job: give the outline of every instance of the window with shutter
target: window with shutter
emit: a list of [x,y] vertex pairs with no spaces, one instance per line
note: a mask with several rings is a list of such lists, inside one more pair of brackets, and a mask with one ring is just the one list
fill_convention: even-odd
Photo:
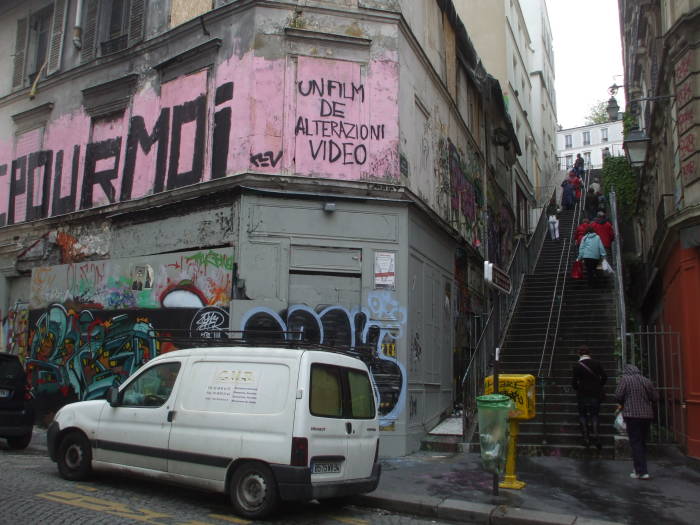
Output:
[[31,15],[29,25],[29,37],[26,67],[26,74],[29,84],[33,83],[38,75],[45,75],[48,56],[48,51],[50,42],[51,26],[53,15],[53,4]]
[[51,36],[49,53],[47,67],[47,74],[50,75],[56,72],[60,69],[66,21],[67,0],[56,0],[54,4],[53,21],[51,29]]
[[85,12],[83,23],[83,29],[81,55],[81,62],[87,62],[95,57],[95,50],[97,39],[97,26],[99,10],[99,4],[98,0],[85,0],[84,8]]
[[17,21],[17,27],[14,60],[14,67],[12,81],[13,88],[22,86],[23,82],[28,29],[28,18],[22,18]]

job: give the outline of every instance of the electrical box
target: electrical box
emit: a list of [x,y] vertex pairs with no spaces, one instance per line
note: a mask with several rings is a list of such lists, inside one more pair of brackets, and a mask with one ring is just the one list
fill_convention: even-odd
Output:
[[[535,418],[536,412],[535,376],[528,374],[499,374],[499,394],[507,395],[512,401],[514,406],[509,415],[510,419],[526,420]],[[493,393],[493,377],[492,375],[485,378],[485,394],[489,394]]]

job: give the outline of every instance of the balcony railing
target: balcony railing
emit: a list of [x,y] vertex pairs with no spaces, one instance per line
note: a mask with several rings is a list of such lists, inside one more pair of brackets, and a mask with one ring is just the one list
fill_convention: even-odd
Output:
[[101,43],[101,54],[106,55],[120,51],[126,49],[128,41],[128,36],[129,35],[125,34],[118,37],[105,41]]

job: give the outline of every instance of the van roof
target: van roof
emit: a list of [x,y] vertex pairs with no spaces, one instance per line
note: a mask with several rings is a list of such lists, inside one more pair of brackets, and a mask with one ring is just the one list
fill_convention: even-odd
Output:
[[343,351],[334,351],[330,352],[325,349],[301,348],[290,348],[274,346],[223,346],[219,347],[209,346],[205,346],[176,350],[161,354],[149,361],[151,362],[174,358],[183,358],[195,355],[202,357],[214,357],[221,358],[234,356],[237,357],[260,357],[263,355],[267,357],[287,359],[298,359],[306,352],[325,355],[332,354],[342,361],[346,359],[349,365],[352,362],[363,362],[358,358]]

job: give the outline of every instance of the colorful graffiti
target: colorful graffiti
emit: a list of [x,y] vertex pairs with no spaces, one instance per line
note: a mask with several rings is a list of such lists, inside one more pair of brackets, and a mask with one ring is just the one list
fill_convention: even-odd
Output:
[[35,395],[38,413],[49,415],[68,402],[101,398],[109,387],[120,384],[147,361],[157,355],[176,349],[178,337],[182,337],[182,326],[190,327],[189,336],[214,337],[215,330],[228,329],[228,310],[216,307],[167,309],[140,311],[73,310],[55,303],[44,310],[30,311],[29,346],[26,363],[27,373]]
[[247,337],[263,336],[284,339],[295,339],[346,349],[354,353],[368,365],[376,383],[381,427],[385,430],[392,429],[406,402],[407,378],[404,366],[395,355],[395,342],[403,337],[407,318],[406,309],[400,306],[390,291],[375,291],[368,294],[367,307],[350,310],[342,306],[321,306],[315,309],[305,305],[294,305],[279,313],[267,307],[253,308],[242,317],[240,329],[247,332]]
[[451,197],[450,206],[453,213],[460,217],[459,223],[466,222],[466,238],[474,247],[479,248],[482,244],[484,237],[482,214],[484,203],[481,178],[481,163],[474,152],[470,151],[465,155],[461,154],[450,140],[449,145],[449,162]]
[[72,308],[92,308],[117,309],[214,306],[227,307],[231,296],[234,262],[231,248],[150,256],[143,258],[115,259],[36,268],[32,272],[30,306],[32,310],[43,308],[50,304],[59,303]]
[[2,321],[2,326],[0,327],[2,334],[3,351],[17,355],[24,361],[27,349],[27,334],[29,311],[27,303],[18,300],[8,311],[8,315]]
[[[339,60],[299,57],[293,66],[286,60],[267,60],[251,56],[232,56],[220,63],[213,72],[201,71],[159,84],[144,78],[131,97],[131,108],[107,117],[91,118],[82,105],[47,123],[45,128],[32,130],[0,144],[0,227],[121,202],[249,171],[263,170],[297,175],[359,180],[368,176],[398,179],[398,69],[395,59],[372,60],[368,65]],[[80,249],[69,237],[58,240],[68,259]],[[388,159],[396,159],[378,171],[370,172],[370,165]],[[216,88],[210,88],[210,75]]]

